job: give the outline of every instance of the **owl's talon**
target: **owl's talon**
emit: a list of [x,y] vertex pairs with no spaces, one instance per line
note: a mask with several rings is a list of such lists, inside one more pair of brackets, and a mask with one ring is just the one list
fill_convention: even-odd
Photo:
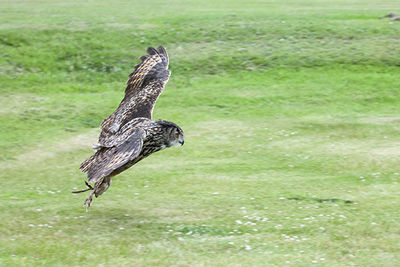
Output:
[[93,191],[85,201],[84,204],[85,207],[86,205],[86,211],[87,213],[91,205],[91,203],[93,199],[94,191]]
[[86,189],[81,190],[77,191],[72,191],[72,193],[76,193],[74,194],[79,193],[85,192],[90,190],[94,190],[94,188],[89,184],[87,184],[89,183],[85,181],[85,183],[88,188]]

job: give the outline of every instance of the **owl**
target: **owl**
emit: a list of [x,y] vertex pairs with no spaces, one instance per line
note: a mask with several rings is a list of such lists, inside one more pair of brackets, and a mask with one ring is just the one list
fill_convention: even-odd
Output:
[[137,65],[129,76],[124,97],[117,109],[101,123],[101,132],[97,143],[94,147],[95,153],[80,165],[80,170],[87,174],[87,189],[72,192],[79,193],[91,190],[90,194],[84,203],[87,212],[92,202],[93,196],[98,197],[108,189],[114,176],[124,171],[151,154],[173,146],[182,146],[184,142],[184,134],[182,129],[175,123],[163,120],[152,120],[153,109],[157,99],[164,89],[170,75],[168,68],[169,61],[167,53],[162,45],[156,49],[151,47],[147,48],[147,55],[141,57],[141,63]]

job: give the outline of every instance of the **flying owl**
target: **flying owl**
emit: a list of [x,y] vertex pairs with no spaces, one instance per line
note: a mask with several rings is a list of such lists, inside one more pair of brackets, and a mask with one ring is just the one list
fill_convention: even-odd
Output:
[[[155,103],[159,96],[163,92],[165,85],[169,79],[170,75],[168,68],[169,59],[164,46],[159,46],[157,50],[151,47],[147,49],[148,54],[140,58],[142,62],[134,68],[133,72],[129,76],[124,97],[117,109],[101,123],[101,132],[97,143],[94,147],[95,153],[80,165],[81,171],[87,174],[88,182],[85,182],[87,189],[73,192],[78,193],[93,190],[84,203],[88,211],[94,196],[98,197],[109,188],[112,177],[124,171],[151,154],[169,147],[184,144],[184,134],[181,128],[174,123],[162,120],[152,121],[152,114]],[[95,183],[93,187],[89,184]]]

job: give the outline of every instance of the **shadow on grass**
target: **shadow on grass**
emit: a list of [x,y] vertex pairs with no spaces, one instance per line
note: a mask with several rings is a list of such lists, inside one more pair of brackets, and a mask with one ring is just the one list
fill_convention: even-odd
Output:
[[291,198],[287,198],[287,200],[305,201],[306,201],[322,203],[333,203],[337,202],[347,204],[352,204],[355,202],[350,200],[346,200],[335,198],[329,198],[325,199],[319,198],[301,197],[289,197]]

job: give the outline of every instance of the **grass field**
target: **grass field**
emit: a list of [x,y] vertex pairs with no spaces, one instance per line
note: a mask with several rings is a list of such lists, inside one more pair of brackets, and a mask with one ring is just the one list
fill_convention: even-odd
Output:
[[[41,265],[114,266],[400,266],[400,23],[377,18],[389,12],[400,12],[398,1],[346,0],[238,1],[18,1],[0,1],[0,86],[0,215],[0,266]],[[77,167],[92,153],[91,145],[96,143],[101,121],[115,109],[123,96],[127,77],[147,46],[164,45],[169,53],[172,76],[155,109],[154,118],[171,120],[185,130],[185,146],[158,152],[115,178],[109,190],[94,202],[88,214],[82,205],[87,194],[72,195],[71,190],[84,188],[84,176]]]

